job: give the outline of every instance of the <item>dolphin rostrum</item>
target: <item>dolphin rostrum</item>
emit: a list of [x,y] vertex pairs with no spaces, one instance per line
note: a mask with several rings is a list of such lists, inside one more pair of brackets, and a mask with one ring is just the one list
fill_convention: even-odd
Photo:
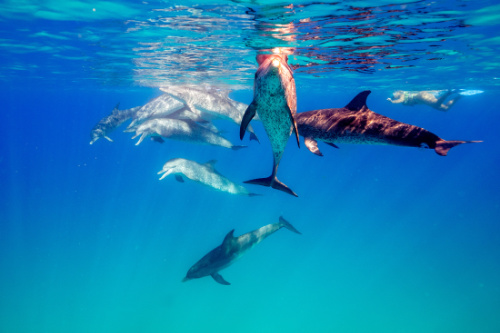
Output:
[[318,147],[316,140],[320,140],[334,147],[338,148],[334,143],[375,144],[427,148],[434,149],[436,153],[445,157],[450,149],[460,144],[467,143],[475,143],[483,141],[447,141],[440,138],[436,135],[422,128],[397,121],[371,111],[366,104],[366,100],[371,91],[362,91],[348,104],[342,108],[323,109],[299,113],[295,116],[300,135],[304,137],[306,147],[313,153],[319,156],[323,156]]
[[91,138],[90,143],[91,145],[100,138],[103,137],[112,142],[113,140],[109,138],[108,134],[122,124],[122,123],[135,116],[137,112],[140,107],[135,107],[130,109],[122,110],[118,110],[119,104],[112,110],[112,113],[99,121],[92,129],[90,134]]
[[213,188],[216,190],[233,194],[240,195],[255,196],[259,194],[249,192],[246,188],[233,182],[218,172],[214,166],[217,160],[212,160],[204,164],[199,164],[199,163],[181,158],[174,158],[165,163],[162,170],[158,174],[163,174],[160,179],[161,180],[171,174],[175,174],[175,179],[180,182],[184,182],[183,176],[194,181]]
[[278,223],[270,224],[253,231],[234,238],[234,229],[229,232],[225,237],[221,245],[212,250],[191,267],[183,281],[184,282],[188,280],[207,276],[211,276],[217,282],[224,285],[230,285],[219,273],[219,271],[229,266],[247,251],[267,237],[278,230],[284,227],[298,234],[302,234],[281,216]]
[[131,139],[141,136],[136,145],[139,145],[144,139],[148,135],[185,141],[194,143],[214,145],[237,150],[247,146],[234,146],[231,142],[215,132],[193,121],[168,118],[160,118],[148,120],[138,126],[135,134]]
[[286,55],[272,54],[261,54],[257,56],[259,67],[255,75],[254,86],[254,99],[245,112],[240,128],[240,139],[242,139],[249,123],[256,113],[259,115],[270,141],[273,153],[273,167],[271,175],[266,178],[257,179],[246,181],[245,183],[255,184],[272,187],[290,194],[297,196],[289,187],[279,181],[276,176],[278,167],[288,140],[293,130],[296,133],[297,143],[300,147],[297,127],[294,118],[296,111],[296,90],[292,70],[288,65]]

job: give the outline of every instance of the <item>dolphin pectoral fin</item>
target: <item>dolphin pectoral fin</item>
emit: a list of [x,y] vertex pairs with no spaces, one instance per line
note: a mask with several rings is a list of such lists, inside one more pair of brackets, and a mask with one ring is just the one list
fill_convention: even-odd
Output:
[[300,148],[299,132],[298,131],[296,122],[294,118],[291,110],[287,103],[286,105],[286,109],[288,113],[293,127],[293,131],[295,132],[296,136],[297,143],[299,148]]
[[107,136],[104,136],[104,138],[111,142],[113,142],[113,140]]
[[366,104],[366,100],[371,91],[367,90],[360,93],[353,98],[350,102],[350,103],[345,106],[348,110],[355,111],[359,111],[364,108],[367,108]]
[[251,141],[254,140],[258,142],[259,144],[260,142],[260,141],[254,132],[250,132],[250,139]]
[[327,144],[337,149],[340,149],[338,146],[333,143],[328,142],[324,142]]
[[310,137],[305,137],[304,140],[306,147],[314,154],[319,156],[323,156],[317,145],[317,141]]
[[296,197],[298,197],[298,195],[272,175],[266,178],[255,179],[246,181],[243,183],[265,186],[280,190],[284,192],[292,195]]
[[159,136],[153,136],[152,135],[151,140],[157,142],[161,144],[165,142],[166,141]]
[[446,156],[449,150],[454,147],[461,144],[466,143],[479,143],[483,141],[446,141],[441,139],[436,142],[436,147],[434,148],[436,153],[442,156]]
[[234,145],[230,148],[235,151],[238,150],[245,148],[247,148],[247,146],[239,145]]
[[213,273],[212,275],[211,273],[212,278],[217,282],[223,285],[230,285],[230,283],[225,280],[224,279],[221,275],[217,273]]
[[257,105],[255,101],[251,101],[253,102],[249,105],[244,114],[242,120],[240,127],[240,140],[242,140],[249,123],[255,115],[257,109]]
[[175,175],[176,182],[177,181],[183,183],[184,183],[184,180],[182,176],[180,175]]

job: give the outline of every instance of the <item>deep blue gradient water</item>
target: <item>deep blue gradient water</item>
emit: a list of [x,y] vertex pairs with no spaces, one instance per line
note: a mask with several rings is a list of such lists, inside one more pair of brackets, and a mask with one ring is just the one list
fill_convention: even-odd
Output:
[[[0,134],[0,332],[416,332],[491,333],[500,332],[500,145],[498,141],[499,108],[499,6],[493,1],[404,2],[350,2],[331,4],[303,3],[293,6],[279,2],[205,2],[136,4],[132,2],[69,1],[66,5],[50,2],[6,2],[0,6]],[[296,73],[298,112],[346,105],[358,92],[369,88],[368,107],[377,113],[424,128],[447,140],[484,140],[480,143],[457,146],[444,158],[432,150],[391,146],[339,144],[340,150],[320,143],[324,157],[317,157],[290,139],[279,169],[278,178],[298,193],[299,198],[265,187],[246,185],[263,196],[243,197],[215,191],[191,182],[179,183],[171,176],[159,182],[157,173],[168,159],[179,157],[205,162],[216,158],[218,171],[239,183],[268,175],[272,162],[269,142],[260,122],[253,125],[262,143],[242,141],[248,148],[237,151],[168,140],[163,145],[147,140],[137,147],[122,127],[111,133],[114,143],[102,139],[89,146],[89,130],[119,102],[123,109],[144,104],[161,93],[157,87],[179,83],[209,84],[232,89],[231,97],[247,104],[251,102],[256,49],[274,47],[294,47],[290,61]],[[239,235],[276,221],[282,215],[303,233],[299,235],[281,229],[221,273],[231,286],[219,285],[209,277],[181,283],[189,267],[220,242],[231,228]],[[450,89],[482,89],[484,93],[462,98],[446,113],[421,105],[410,107],[386,102],[394,90]],[[239,144],[238,127],[226,121],[214,122],[234,144]]]

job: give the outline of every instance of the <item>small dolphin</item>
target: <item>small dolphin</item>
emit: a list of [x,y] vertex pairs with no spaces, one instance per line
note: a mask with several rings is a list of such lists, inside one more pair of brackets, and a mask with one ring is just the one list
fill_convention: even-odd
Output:
[[92,129],[90,134],[91,138],[90,143],[91,145],[100,138],[103,137],[112,143],[113,140],[107,135],[119,126],[124,122],[131,118],[135,116],[139,108],[137,107],[125,110],[118,110],[119,104],[112,110],[112,113],[99,121]]
[[242,139],[249,123],[257,112],[263,124],[267,134],[270,140],[273,153],[273,167],[271,175],[266,178],[257,179],[246,181],[245,183],[255,184],[272,187],[295,196],[298,196],[292,190],[278,180],[276,176],[278,167],[288,140],[293,130],[296,133],[297,143],[300,146],[297,128],[294,118],[296,111],[296,94],[295,83],[291,68],[287,65],[287,55],[271,54],[262,54],[257,56],[257,60],[259,67],[255,75],[254,86],[254,99],[245,112],[240,128],[240,139]]
[[246,252],[271,234],[284,227],[298,234],[302,234],[281,216],[278,223],[270,224],[253,231],[237,237],[233,237],[234,229],[229,232],[225,237],[221,245],[212,250],[190,268],[182,282],[192,279],[199,278],[206,276],[211,276],[217,282],[224,285],[231,285],[217,272],[229,266]]
[[148,120],[138,126],[135,134],[131,139],[141,136],[136,145],[139,145],[148,135],[161,137],[201,144],[208,144],[237,150],[246,147],[244,146],[236,146],[226,139],[215,132],[193,121],[168,118],[161,118]]
[[[210,87],[173,86],[168,87],[162,87],[159,89],[166,93],[188,105],[191,110],[195,110],[197,114],[202,113],[201,117],[209,120],[218,119],[222,119],[229,120],[239,125],[243,117],[243,114],[248,105],[232,100],[229,96],[229,90],[221,90]],[[254,140],[259,141],[250,125],[248,129],[250,133],[250,140]]]
[[163,174],[160,179],[161,180],[171,174],[175,174],[175,179],[180,182],[184,182],[182,175],[194,181],[213,188],[216,190],[233,194],[239,195],[254,196],[259,195],[250,192],[244,187],[233,182],[218,172],[214,166],[217,160],[212,160],[204,164],[200,164],[193,161],[180,158],[174,158],[165,163],[162,170],[158,174]]
[[323,156],[318,147],[316,140],[320,140],[334,147],[338,148],[334,143],[379,144],[429,148],[436,150],[437,154],[445,157],[451,148],[464,143],[475,143],[483,141],[445,141],[434,134],[422,128],[400,122],[373,112],[366,106],[366,100],[371,91],[363,91],[356,96],[347,106],[340,108],[323,109],[299,113],[295,116],[300,135],[304,137],[306,147],[313,153],[319,156]]

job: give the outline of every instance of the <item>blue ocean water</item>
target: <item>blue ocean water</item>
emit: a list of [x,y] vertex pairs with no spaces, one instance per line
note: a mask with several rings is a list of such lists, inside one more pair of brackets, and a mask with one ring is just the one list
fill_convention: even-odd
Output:
[[[0,332],[465,332],[500,332],[500,195],[498,126],[500,55],[499,44],[500,6],[494,1],[358,1],[333,3],[264,1],[111,2],[77,0],[63,3],[51,1],[6,1],[0,4],[0,134]],[[270,146],[261,122],[252,122],[261,143],[243,139],[248,148],[237,151],[170,140],[161,145],[148,140],[136,147],[122,126],[110,134],[114,143],[102,139],[89,146],[89,131],[119,103],[123,109],[141,105],[162,94],[158,87],[180,84],[206,84],[232,90],[231,98],[250,104],[258,49],[287,48],[297,87],[298,112],[344,106],[359,92],[370,89],[369,109],[397,120],[425,128],[448,140],[481,140],[485,142],[454,147],[445,158],[431,150],[393,146],[340,144],[338,150],[319,142],[323,157],[316,156],[290,138],[277,175],[300,196],[296,197],[262,186],[246,185],[260,197],[233,196],[192,182],[178,183],[172,176],[159,181],[157,173],[168,159],[180,157],[202,162],[217,159],[217,171],[238,182],[269,175],[272,162]],[[284,215],[303,235],[280,230],[221,273],[232,285],[223,287],[207,277],[182,283],[188,268],[219,243],[232,228],[236,236],[276,221]],[[460,89],[483,90],[481,94],[463,97],[446,113],[424,105],[406,106],[387,102],[394,90]],[[238,126],[220,120],[214,122],[234,144],[240,144]]]

